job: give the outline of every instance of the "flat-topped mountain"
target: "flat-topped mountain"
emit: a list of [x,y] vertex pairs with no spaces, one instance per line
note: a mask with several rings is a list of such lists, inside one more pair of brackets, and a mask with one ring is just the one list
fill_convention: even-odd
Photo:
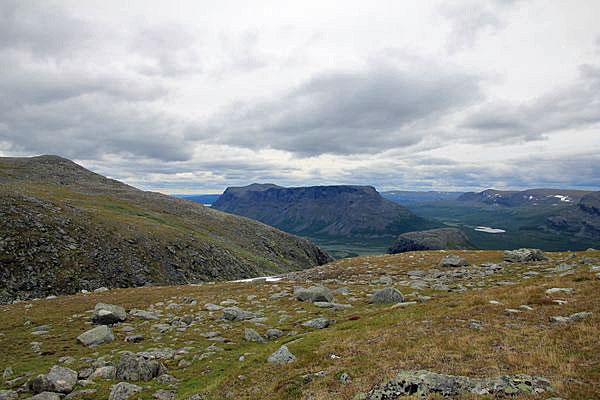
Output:
[[448,249],[459,250],[475,249],[475,247],[469,240],[465,233],[456,228],[440,228],[429,230],[403,233],[397,239],[393,246],[388,249],[388,254],[394,254],[412,251],[435,250],[444,250]]
[[382,197],[372,186],[320,186],[287,188],[269,184],[254,184],[244,187],[229,187],[213,205],[215,209],[251,218],[276,227],[285,231],[307,236],[324,237],[394,237],[405,232],[439,227],[439,224],[417,217],[405,208]]
[[481,192],[468,192],[459,196],[457,200],[468,202],[474,202],[511,207],[515,207],[531,205],[531,206],[564,205],[576,205],[583,197],[592,192],[581,190],[549,189],[531,189],[520,191],[504,191],[488,189]]
[[301,269],[326,263],[332,259],[310,242],[257,222],[206,208],[201,205],[157,193],[143,191],[92,172],[66,159],[54,155],[28,158],[0,158],[0,302],[29,297],[89,290],[101,287],[126,287],[153,284],[174,284],[253,277]]

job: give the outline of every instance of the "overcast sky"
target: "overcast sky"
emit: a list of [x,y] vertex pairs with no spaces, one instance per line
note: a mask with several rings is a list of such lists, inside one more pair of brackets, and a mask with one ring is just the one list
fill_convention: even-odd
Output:
[[269,182],[285,186],[332,184],[366,184],[382,190],[475,190],[488,188],[511,189],[539,187],[600,188],[600,0],[353,1],[248,1],[244,0],[192,1],[52,1],[0,0],[0,156],[62,155],[102,174],[145,189],[174,193],[208,193],[221,191],[227,186]]

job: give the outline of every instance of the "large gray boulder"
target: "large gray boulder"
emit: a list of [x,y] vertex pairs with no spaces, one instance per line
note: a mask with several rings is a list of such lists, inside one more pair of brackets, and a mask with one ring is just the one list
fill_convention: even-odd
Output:
[[109,304],[99,303],[94,307],[94,312],[92,316],[92,322],[96,324],[105,325],[109,325],[125,321],[127,317],[127,314],[124,308],[120,306]]
[[309,288],[300,288],[295,290],[294,295],[296,299],[300,301],[319,302],[333,302],[333,295],[330,289],[320,286],[314,286]]
[[112,342],[114,339],[114,335],[111,329],[106,325],[101,325],[85,332],[76,338],[81,343],[86,346],[98,345]]
[[561,323],[566,323],[573,322],[581,320],[588,318],[592,316],[592,312],[579,312],[566,317],[564,316],[558,316],[550,317],[550,321],[552,322]]
[[448,255],[444,257],[443,257],[441,261],[440,262],[440,266],[445,267],[458,267],[467,266],[468,262],[462,257],[455,255]]
[[57,366],[53,366],[47,374],[38,375],[29,382],[29,387],[32,392],[36,393],[49,392],[62,393],[67,394],[71,392],[76,384],[78,376],[77,372],[71,369]]
[[296,358],[289,350],[286,345],[282,345],[277,351],[273,353],[269,356],[267,361],[270,363],[279,364],[286,364],[294,362]]
[[121,358],[116,367],[116,378],[125,381],[149,381],[158,376],[166,372],[165,367],[156,360],[149,360],[139,355],[125,354]]
[[400,291],[392,287],[388,287],[375,291],[370,300],[370,303],[375,304],[393,304],[400,303],[404,301],[404,297]]
[[223,318],[230,321],[236,321],[252,319],[259,316],[255,313],[243,310],[238,307],[229,307],[224,309],[223,310]]
[[136,385],[124,382],[122,382],[115,385],[111,386],[111,391],[108,400],[126,400],[132,396],[142,391],[141,387]]
[[539,249],[526,248],[522,248],[517,250],[508,250],[504,252],[504,260],[508,262],[525,262],[544,261],[548,260],[543,251]]
[[386,383],[378,385],[366,395],[365,400],[375,400],[394,399],[404,396],[427,397],[435,394],[442,397],[463,397],[475,395],[497,398],[509,395],[519,395],[526,396],[545,392],[552,389],[549,382],[544,378],[525,375],[503,376],[489,379],[439,374],[424,370],[405,370],[399,372],[396,377]]

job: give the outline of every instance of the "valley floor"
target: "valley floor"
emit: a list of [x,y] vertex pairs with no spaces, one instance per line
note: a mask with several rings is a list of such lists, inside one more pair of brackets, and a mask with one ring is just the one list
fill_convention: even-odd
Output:
[[[386,382],[402,370],[425,370],[437,373],[484,378],[518,374],[545,377],[555,392],[518,393],[510,398],[547,398],[584,399],[600,398],[600,251],[548,253],[549,261],[526,263],[503,263],[501,251],[432,251],[347,259],[305,271],[290,273],[278,281],[235,282],[182,286],[118,289],[0,306],[0,373],[7,371],[0,381],[0,398],[27,398],[33,395],[22,386],[35,375],[47,373],[54,364],[80,372],[80,380],[69,398],[108,399],[112,387],[120,381],[109,367],[93,379],[81,377],[103,367],[119,366],[124,351],[137,352],[163,349],[153,353],[166,368],[166,375],[146,382],[132,382],[142,391],[129,398],[195,399],[374,399],[376,386]],[[97,302],[121,305],[130,312],[125,322],[113,325],[114,342],[86,348],[75,339],[93,327],[90,316]],[[335,297],[333,305],[298,301],[293,294],[297,286],[307,287],[320,284],[332,290]],[[393,306],[369,304],[369,295],[378,289],[392,286],[404,293],[404,302]],[[272,364],[266,360],[284,344],[296,358],[290,364]],[[222,307],[233,306],[256,314],[244,321],[223,319]],[[451,253],[465,258],[470,266],[455,268],[439,266],[441,258]],[[322,330],[302,324],[321,317],[331,324]],[[583,318],[553,322],[550,318],[583,312]],[[157,319],[143,319],[133,309],[144,310]],[[127,342],[126,336],[144,336],[140,343]],[[262,342],[245,341],[256,337],[249,329],[266,339]],[[472,394],[464,394],[462,398],[479,398]]]

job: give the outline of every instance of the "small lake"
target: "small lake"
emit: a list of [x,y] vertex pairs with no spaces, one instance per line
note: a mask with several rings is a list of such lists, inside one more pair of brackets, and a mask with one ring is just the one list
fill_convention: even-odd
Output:
[[502,229],[500,229],[484,226],[479,226],[473,229],[476,231],[478,231],[493,234],[501,233],[505,233],[506,231]]

